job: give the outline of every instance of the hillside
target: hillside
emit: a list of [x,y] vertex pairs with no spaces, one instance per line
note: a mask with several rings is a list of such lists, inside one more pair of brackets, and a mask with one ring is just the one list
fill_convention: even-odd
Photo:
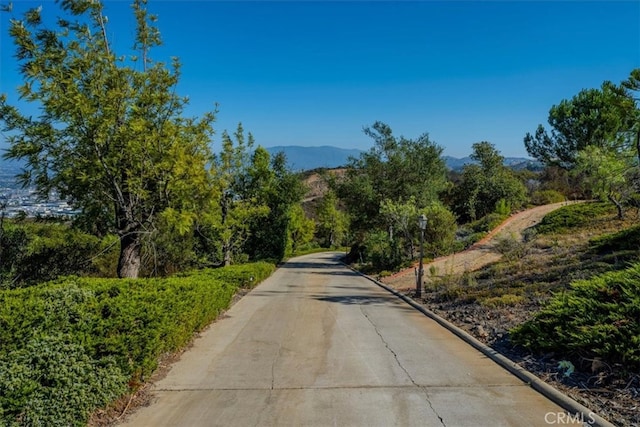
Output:
[[[637,298],[638,293],[621,285],[629,282],[631,289],[637,289],[635,277],[624,270],[639,262],[640,234],[636,219],[616,220],[613,206],[601,203],[564,203],[537,207],[512,216],[485,239],[463,252],[434,260],[425,265],[425,292],[419,302],[433,312],[449,321],[579,402],[620,426],[639,426],[640,416],[637,410],[637,397],[640,390],[640,379],[634,359],[637,349],[627,337],[615,335],[625,330],[637,331],[636,313],[624,314],[625,307],[634,307],[622,298]],[[532,336],[551,344],[550,334],[562,345],[537,350],[524,348],[522,341],[512,340],[514,331],[536,318],[542,311],[544,315],[536,327],[529,326]],[[411,268],[381,279],[389,286],[404,294],[414,296],[415,271]],[[590,299],[580,296],[577,314],[557,301],[570,301],[578,298],[573,294],[577,282],[584,288],[590,283],[599,291]],[[552,322],[554,318],[570,330],[574,322],[582,322],[582,335],[568,333]],[[624,363],[611,352],[603,354],[608,347],[628,357]],[[573,362],[571,372],[562,373],[562,363]],[[545,336],[541,324],[550,323],[552,332]],[[608,315],[620,325],[630,325],[611,329]],[[606,310],[597,309],[599,300],[607,306]],[[589,340],[600,342],[598,346],[590,345]],[[585,312],[580,311],[585,305],[591,308]],[[551,304],[554,295],[562,296]]]

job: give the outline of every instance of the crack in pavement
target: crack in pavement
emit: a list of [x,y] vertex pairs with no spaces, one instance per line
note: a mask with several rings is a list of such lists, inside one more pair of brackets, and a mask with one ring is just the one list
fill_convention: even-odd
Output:
[[275,367],[277,362],[281,355],[282,347],[282,341],[279,342],[278,350],[276,353],[271,365],[271,390],[274,390],[275,386]]
[[398,365],[405,373],[414,386],[418,388],[423,391],[426,400],[433,413],[438,417],[442,426],[447,427],[442,417],[438,413],[433,406],[428,393],[426,389],[418,384],[416,382],[399,360],[397,353],[392,349],[382,335],[377,326],[365,311],[362,305],[359,305],[360,310],[363,315],[369,322],[373,327],[376,333],[379,337],[382,342],[389,351],[394,357]]

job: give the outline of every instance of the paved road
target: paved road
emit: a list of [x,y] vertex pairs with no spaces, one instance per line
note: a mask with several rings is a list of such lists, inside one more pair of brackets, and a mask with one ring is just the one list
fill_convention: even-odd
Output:
[[129,426],[420,426],[546,426],[556,423],[562,410],[448,331],[371,282],[340,265],[335,254],[326,253],[294,258],[236,304],[225,317],[207,330],[173,367],[166,377],[154,385],[154,404],[136,411],[125,423]]

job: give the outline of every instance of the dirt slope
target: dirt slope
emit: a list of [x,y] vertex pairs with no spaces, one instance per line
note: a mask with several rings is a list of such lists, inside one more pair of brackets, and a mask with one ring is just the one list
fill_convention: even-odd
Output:
[[[500,259],[502,255],[495,250],[496,241],[504,236],[513,236],[520,239],[523,231],[539,223],[545,215],[561,207],[574,202],[563,202],[540,206],[517,213],[506,220],[484,238],[466,250],[449,256],[439,258],[424,265],[425,277],[428,281],[429,276],[438,277],[449,275],[456,275],[477,270]],[[415,266],[383,279],[383,282],[399,290],[413,288],[415,287]],[[435,270],[435,275],[430,273]]]

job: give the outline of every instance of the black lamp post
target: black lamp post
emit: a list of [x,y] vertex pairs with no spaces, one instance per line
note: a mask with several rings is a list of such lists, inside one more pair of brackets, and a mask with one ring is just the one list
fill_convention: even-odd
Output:
[[421,299],[423,276],[423,269],[424,247],[424,233],[426,228],[427,222],[427,218],[423,213],[418,220],[418,224],[421,230],[420,249],[419,267],[416,286],[416,297]]

